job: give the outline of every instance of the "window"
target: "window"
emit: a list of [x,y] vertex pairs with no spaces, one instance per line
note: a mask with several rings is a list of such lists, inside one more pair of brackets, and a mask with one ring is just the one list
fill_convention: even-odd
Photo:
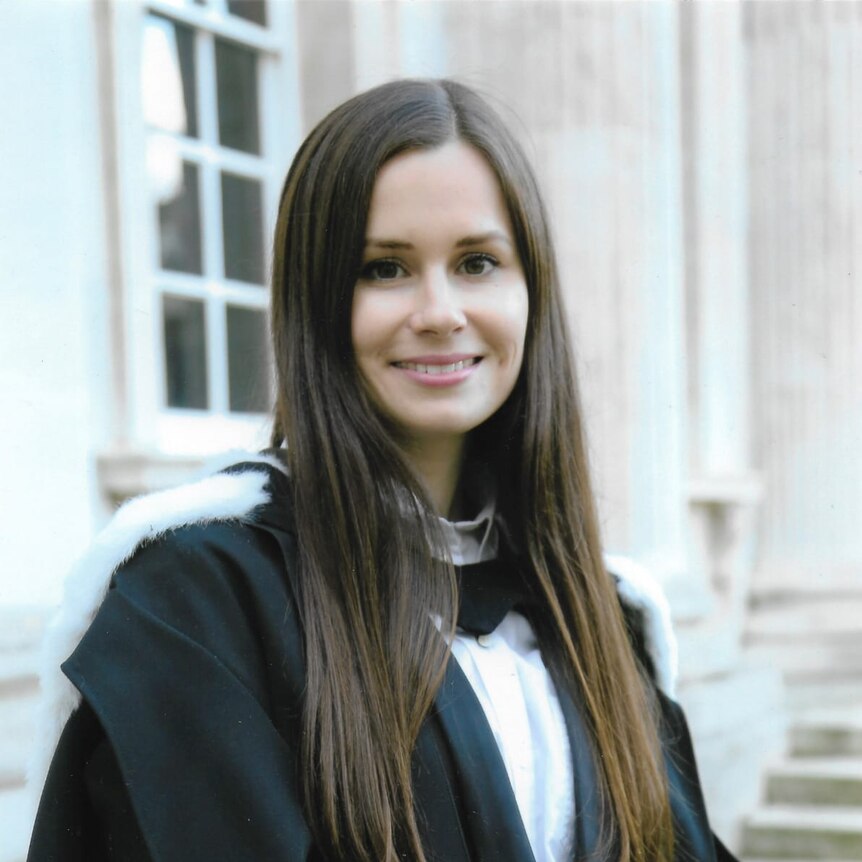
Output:
[[144,0],[114,3],[116,142],[125,349],[128,357],[126,434],[135,448],[170,455],[202,455],[230,447],[263,445],[273,391],[268,332],[268,247],[281,183],[299,134],[295,52],[293,48],[294,5],[288,0]]
[[[267,412],[270,403],[271,377],[266,351],[253,345],[254,336],[266,344],[263,198],[266,170],[260,131],[259,52],[236,38],[230,39],[182,23],[160,12],[149,11],[143,30],[142,97],[147,133],[147,172],[158,225],[158,261],[154,286],[161,299],[163,387],[163,407],[220,412]],[[254,3],[252,21],[265,24],[265,3]],[[236,10],[251,12],[246,3],[229,3],[225,20]]]

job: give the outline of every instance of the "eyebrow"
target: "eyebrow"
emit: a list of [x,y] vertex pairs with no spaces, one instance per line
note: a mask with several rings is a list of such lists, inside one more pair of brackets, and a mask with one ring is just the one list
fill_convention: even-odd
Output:
[[[457,248],[470,247],[484,244],[489,241],[494,240],[502,241],[511,247],[512,243],[506,234],[496,229],[483,234],[466,236],[458,240],[455,245]],[[401,240],[391,239],[380,239],[368,238],[365,243],[366,247],[373,247],[394,250],[411,250],[415,247],[410,243]]]

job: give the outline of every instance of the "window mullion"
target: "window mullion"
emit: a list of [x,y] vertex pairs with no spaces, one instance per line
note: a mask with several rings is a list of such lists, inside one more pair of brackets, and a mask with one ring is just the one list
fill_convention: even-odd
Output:
[[216,85],[214,38],[210,33],[198,32],[197,45],[199,116],[203,148],[202,185],[204,260],[204,274],[208,279],[220,281],[224,276],[222,249],[220,180],[218,162],[213,153],[218,144],[218,121],[216,100],[214,96]]
[[227,337],[225,303],[222,297],[212,295],[207,302],[207,329],[208,359],[210,371],[209,378],[209,397],[212,413],[223,414],[228,413],[228,400]]
[[[198,31],[197,42],[197,55],[201,137],[205,157],[202,166],[202,191],[204,268],[205,278],[214,284],[220,283],[224,276],[221,222],[221,197],[219,164],[213,154],[218,145],[218,126],[217,103],[213,95],[216,91],[214,37],[210,32]],[[206,332],[207,336],[208,386],[210,411],[220,414],[227,412],[227,382],[226,342],[224,302],[211,293],[207,301]]]
[[221,147],[215,150],[220,145],[161,132],[153,133],[171,139],[179,154],[187,160],[199,163],[207,160],[211,161],[217,159],[228,171],[253,178],[260,179],[266,174],[266,167],[260,156],[240,152]]
[[198,30],[196,43],[197,49],[196,57],[198,90],[197,94],[199,107],[200,139],[206,153],[208,148],[218,148],[218,122],[217,107],[215,95],[216,89],[215,52],[214,48],[215,40],[213,35],[206,31]]

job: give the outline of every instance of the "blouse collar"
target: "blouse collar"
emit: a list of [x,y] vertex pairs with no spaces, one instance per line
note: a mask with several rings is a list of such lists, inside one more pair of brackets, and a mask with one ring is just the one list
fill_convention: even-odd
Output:
[[438,518],[452,563],[459,566],[482,562],[496,558],[499,546],[499,532],[496,513],[496,502],[493,497],[489,497],[480,512],[471,520],[451,521],[445,518]]

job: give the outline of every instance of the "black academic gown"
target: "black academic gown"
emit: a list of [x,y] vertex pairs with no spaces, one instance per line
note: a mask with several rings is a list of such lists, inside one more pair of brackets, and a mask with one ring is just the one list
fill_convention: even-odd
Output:
[[[141,548],[113,577],[110,589],[85,637],[62,667],[84,699],[67,723],[48,774],[27,862],[193,862],[313,862],[324,858],[313,842],[302,809],[298,755],[304,679],[302,635],[291,584],[298,568],[286,478],[273,468],[254,467],[271,472],[272,501],[241,519],[182,527]],[[418,740],[413,761],[413,780],[423,842],[430,860],[441,862],[532,862],[533,856],[499,750],[472,687],[453,658]],[[677,860],[724,861],[733,859],[711,834],[684,717],[677,705],[660,694],[663,737],[677,840]],[[573,859],[612,861],[614,850],[597,856],[599,804],[590,747],[577,704],[563,692],[561,704],[569,733],[574,764],[576,809]]]

